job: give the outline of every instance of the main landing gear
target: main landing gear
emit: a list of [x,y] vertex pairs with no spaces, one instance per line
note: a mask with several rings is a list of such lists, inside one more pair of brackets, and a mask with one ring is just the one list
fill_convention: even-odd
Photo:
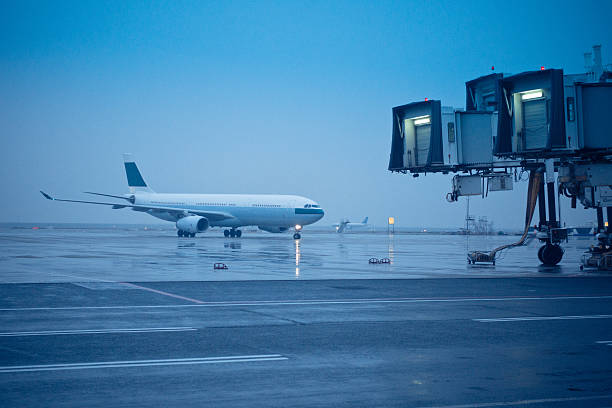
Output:
[[295,233],[294,233],[293,237],[296,241],[297,240],[301,239],[301,234],[297,232]]
[[190,233],[186,231],[180,230],[178,230],[177,233],[178,236],[181,237],[191,238],[195,238],[196,234],[194,233]]
[[235,238],[240,238],[242,234],[242,231],[234,228],[233,228],[229,230],[224,230],[224,235],[226,238],[230,237],[232,238],[237,237]]

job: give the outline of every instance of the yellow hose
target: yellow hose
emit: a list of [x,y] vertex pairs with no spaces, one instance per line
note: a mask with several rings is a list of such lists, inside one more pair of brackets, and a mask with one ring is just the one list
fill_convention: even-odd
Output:
[[530,172],[525,219],[524,231],[521,237],[517,242],[501,246],[494,249],[489,253],[478,251],[471,252],[470,255],[471,259],[487,258],[491,261],[495,259],[496,253],[509,248],[522,245],[526,240],[531,222],[535,209],[538,197],[538,193],[542,182],[542,171],[540,170]]

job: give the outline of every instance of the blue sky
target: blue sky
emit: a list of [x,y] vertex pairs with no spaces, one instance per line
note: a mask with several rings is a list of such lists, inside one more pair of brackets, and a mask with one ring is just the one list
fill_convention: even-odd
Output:
[[[604,63],[611,62],[612,3],[598,1],[568,2],[498,2],[324,1],[124,2],[116,1],[3,2],[0,17],[0,115],[2,146],[0,153],[0,187],[5,194],[0,221],[83,222],[147,222],[155,220],[142,214],[44,201],[37,191],[41,188],[58,195],[76,197],[88,190],[115,193],[127,191],[120,153],[134,153],[147,181],[159,192],[280,193],[305,195],[320,202],[326,210],[326,225],[345,217],[357,220],[369,215],[371,221],[382,226],[388,215],[395,215],[401,225],[440,227],[463,224],[466,203],[447,204],[443,197],[450,189],[450,177],[430,175],[416,179],[387,172],[391,135],[391,107],[429,97],[442,100],[444,106],[464,107],[465,81],[491,72],[516,73],[545,66],[580,73],[583,69],[582,54],[594,44],[603,44]],[[521,185],[512,193],[497,193],[484,200],[472,199],[471,207],[476,215],[488,215],[498,226],[519,228],[524,216],[525,185]],[[593,211],[575,211],[567,214],[569,224],[594,219]]]

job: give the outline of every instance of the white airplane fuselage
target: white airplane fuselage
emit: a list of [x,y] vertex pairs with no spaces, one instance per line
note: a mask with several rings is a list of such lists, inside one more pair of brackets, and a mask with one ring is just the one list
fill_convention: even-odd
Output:
[[[226,194],[178,194],[156,193],[136,193],[128,196],[132,196],[135,205],[149,206],[185,209],[186,211],[211,212],[218,212],[228,214],[231,218],[220,220],[209,219],[210,227],[233,227],[252,226],[293,228],[297,225],[303,226],[314,223],[323,217],[324,212],[316,202],[304,197],[292,195],[276,195]],[[176,222],[180,217],[175,211],[167,212],[160,209],[148,209],[143,211],[153,216],[166,221]]]

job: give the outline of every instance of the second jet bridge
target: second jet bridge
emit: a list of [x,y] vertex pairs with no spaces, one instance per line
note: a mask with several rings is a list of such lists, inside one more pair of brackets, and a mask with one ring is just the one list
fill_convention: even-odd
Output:
[[498,113],[491,111],[470,111],[456,110],[451,107],[442,107],[440,101],[426,101],[414,103],[393,108],[393,123],[392,148],[389,165],[391,171],[418,173],[437,172],[454,172],[473,168],[487,169],[507,166],[507,160],[495,158],[493,154],[493,147],[497,136],[498,122]]

